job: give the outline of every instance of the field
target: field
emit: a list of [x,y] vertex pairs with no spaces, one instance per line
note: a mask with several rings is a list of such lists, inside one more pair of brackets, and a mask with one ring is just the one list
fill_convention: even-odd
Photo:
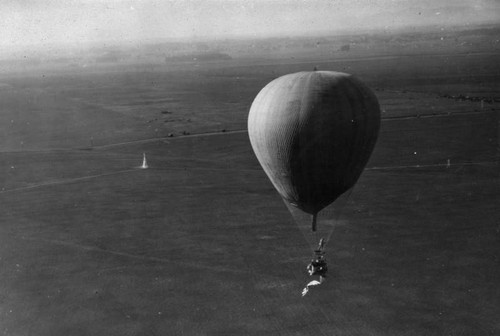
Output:
[[[154,67],[153,71],[127,71],[121,68],[26,74],[4,74],[0,82],[0,334],[9,335],[493,335],[500,333],[499,257],[500,253],[499,85],[500,71],[497,52],[482,51],[474,54],[438,53],[403,55],[362,55],[326,60],[321,57],[248,59]],[[304,269],[311,257],[310,246],[255,159],[246,134],[246,117],[253,98],[268,81],[287,73],[315,68],[353,73],[374,89],[383,110],[382,129],[375,152],[337,219],[327,255],[331,270],[326,283],[302,299],[300,292],[309,279]],[[150,169],[138,169],[145,151]]]

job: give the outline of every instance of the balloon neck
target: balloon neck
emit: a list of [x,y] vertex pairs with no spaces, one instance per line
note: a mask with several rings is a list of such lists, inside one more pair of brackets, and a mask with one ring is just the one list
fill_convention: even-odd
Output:
[[311,228],[313,232],[316,232],[317,228],[317,213],[315,213],[312,215],[312,219]]

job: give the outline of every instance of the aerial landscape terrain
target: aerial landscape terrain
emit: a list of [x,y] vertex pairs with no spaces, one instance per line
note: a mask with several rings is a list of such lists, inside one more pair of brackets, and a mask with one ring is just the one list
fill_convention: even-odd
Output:
[[[157,42],[141,46],[117,45],[52,49],[53,53],[11,51],[0,62],[0,335],[500,335],[500,202],[500,28],[497,24],[473,27],[431,28],[387,33],[381,30],[335,35],[324,33],[312,36]],[[304,268],[311,259],[311,245],[261,168],[251,148],[247,131],[248,111],[257,93],[270,81],[285,74],[316,69],[351,73],[371,88],[379,100],[382,116],[379,139],[364,173],[334,214],[334,229],[327,249],[330,271],[327,282],[303,298],[300,291],[310,279]],[[149,169],[139,169],[145,152]]]

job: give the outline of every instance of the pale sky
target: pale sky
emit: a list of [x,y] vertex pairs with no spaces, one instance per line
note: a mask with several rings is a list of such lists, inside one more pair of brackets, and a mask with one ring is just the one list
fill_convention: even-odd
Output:
[[321,31],[334,33],[360,29],[383,28],[391,29],[414,28],[429,25],[471,25],[483,23],[500,23],[500,0],[275,0],[180,0],[176,1],[160,0],[1,0],[0,5],[0,47],[17,46],[39,46],[68,43],[74,44],[110,41],[140,43],[161,39],[216,38],[247,36],[261,37],[287,35],[302,35]]

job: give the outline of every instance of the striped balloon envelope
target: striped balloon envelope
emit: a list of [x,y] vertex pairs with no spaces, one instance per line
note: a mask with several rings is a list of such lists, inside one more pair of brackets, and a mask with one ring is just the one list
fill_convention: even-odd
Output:
[[345,73],[325,71],[291,73],[272,81],[261,90],[253,101],[248,118],[248,131],[251,144],[257,158],[273,185],[286,202],[313,216],[312,230],[316,231],[316,217],[318,212],[333,202],[356,183],[369,159],[376,142],[380,125],[380,110],[377,98],[369,88],[353,76]]

